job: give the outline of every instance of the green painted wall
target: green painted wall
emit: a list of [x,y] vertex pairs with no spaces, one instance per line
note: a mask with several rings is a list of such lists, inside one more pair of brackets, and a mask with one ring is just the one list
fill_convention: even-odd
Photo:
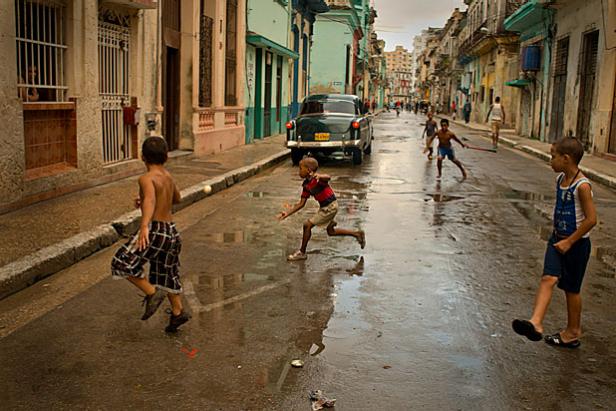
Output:
[[245,128],[245,143],[248,144],[254,141],[255,92],[256,70],[256,55],[255,48],[247,43],[246,50],[246,71],[245,92],[244,94],[245,98],[244,105],[246,107]]
[[289,19],[288,7],[275,0],[248,0],[247,7],[248,30],[265,37],[283,46],[288,47]]
[[[258,58],[257,47],[248,44],[246,52],[246,68],[245,103],[247,108],[246,113],[246,143],[265,137],[264,117],[265,83],[265,65],[266,51],[272,51],[259,48],[262,58]],[[289,12],[291,5],[283,5],[284,1],[272,0],[248,0],[247,13],[248,24],[247,31],[264,37],[288,49],[292,48],[289,44],[290,16]],[[271,134],[275,135],[286,130],[285,124],[288,119],[288,107],[290,99],[289,65],[287,56],[282,56],[281,97],[281,107],[280,120],[276,119],[277,88],[276,79],[279,54],[273,53],[272,68],[271,112],[270,119]]]
[[[333,12],[325,13],[325,18],[318,15],[314,25],[313,43],[312,54],[310,64],[310,79],[309,84],[310,90],[310,94],[327,93],[345,93],[346,65],[346,45],[353,45],[353,35],[351,29],[345,24],[329,20],[329,18],[334,18]],[[349,82],[351,82],[351,75],[349,72]]]

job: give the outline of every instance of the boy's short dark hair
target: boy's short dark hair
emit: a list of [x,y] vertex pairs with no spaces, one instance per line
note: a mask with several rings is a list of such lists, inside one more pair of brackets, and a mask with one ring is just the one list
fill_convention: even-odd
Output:
[[581,142],[577,138],[573,137],[563,137],[553,143],[554,148],[557,153],[561,155],[568,155],[574,160],[576,164],[579,164],[584,154],[584,148]]
[[495,99],[495,102],[498,103],[500,102],[500,98],[498,95]]
[[151,164],[158,164],[162,165],[167,161],[168,153],[168,147],[166,141],[161,137],[157,136],[153,136],[145,139],[142,146],[142,156],[146,163]]
[[304,164],[307,168],[314,172],[315,170],[316,172],[319,166],[318,162],[314,157],[306,156],[300,162],[300,164]]
[[445,124],[449,126],[449,122],[448,119],[442,118],[444,119],[441,119],[440,123],[441,125]]

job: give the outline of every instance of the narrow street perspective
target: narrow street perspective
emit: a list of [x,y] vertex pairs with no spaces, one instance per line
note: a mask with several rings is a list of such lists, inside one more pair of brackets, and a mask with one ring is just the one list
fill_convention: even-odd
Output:
[[616,409],[616,44],[616,2],[612,0],[415,0],[5,0],[0,9],[1,82],[0,224],[6,236],[0,251],[0,402],[6,410],[76,409],[286,410],[607,410]]

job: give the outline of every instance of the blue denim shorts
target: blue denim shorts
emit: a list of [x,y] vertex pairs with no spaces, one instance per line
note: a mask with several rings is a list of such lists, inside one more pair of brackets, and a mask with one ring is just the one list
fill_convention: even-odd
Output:
[[558,287],[567,292],[578,293],[580,292],[591,250],[591,243],[589,238],[582,238],[572,245],[567,253],[562,254],[555,249],[554,244],[561,240],[553,233],[548,242],[544,260],[544,275],[555,276],[559,278]]
[[438,153],[439,157],[444,158],[446,157],[450,159],[450,160],[454,160],[455,159],[455,155],[454,151],[452,147],[448,147],[448,148],[439,146],[438,149]]

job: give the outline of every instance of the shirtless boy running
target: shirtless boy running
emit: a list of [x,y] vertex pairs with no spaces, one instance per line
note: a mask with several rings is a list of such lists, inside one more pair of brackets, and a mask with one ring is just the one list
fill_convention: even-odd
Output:
[[467,179],[467,174],[461,162],[456,157],[452,145],[451,140],[453,140],[460,144],[462,147],[466,148],[466,145],[455,136],[455,134],[448,129],[449,125],[449,121],[446,119],[442,119],[440,123],[441,127],[436,134],[436,136],[439,140],[438,149],[437,165],[438,173],[437,179],[441,180],[442,174],[442,162],[445,157],[449,158],[454,164],[456,164],[462,173],[463,180]]

